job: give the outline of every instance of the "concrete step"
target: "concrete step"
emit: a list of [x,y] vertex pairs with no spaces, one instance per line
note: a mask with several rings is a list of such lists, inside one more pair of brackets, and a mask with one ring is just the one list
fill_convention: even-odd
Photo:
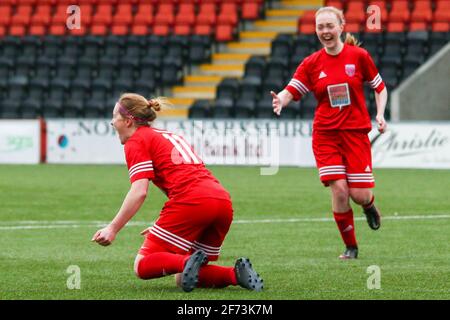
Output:
[[185,109],[190,107],[193,103],[195,99],[189,98],[179,98],[171,97],[173,98],[169,98],[169,100],[172,104],[174,109]]
[[276,8],[291,9],[301,9],[306,10],[313,9],[317,9],[323,6],[324,6],[324,1],[320,0],[283,0],[280,2],[275,4]]
[[162,110],[158,113],[158,119],[187,119],[188,117],[188,111],[189,107],[181,107],[183,108],[176,107],[172,107],[174,108],[169,108]]
[[201,65],[199,69],[202,75],[222,76],[225,77],[239,77],[243,76],[244,70],[244,65],[242,64],[225,64],[221,65],[211,64],[203,64],[205,65]]
[[271,9],[266,12],[267,21],[277,20],[282,21],[297,21],[299,17],[303,14],[304,10],[290,9]]
[[227,44],[227,48],[228,52],[235,53],[241,53],[255,55],[266,55],[270,54],[271,46],[271,42],[232,42]]
[[241,31],[240,34],[239,38],[241,42],[260,42],[271,41],[276,37],[278,33],[277,32],[269,31]]
[[226,65],[235,64],[245,64],[246,61],[250,58],[251,54],[231,53],[217,53],[212,55],[212,59],[214,64],[218,64],[223,65],[228,64]]
[[221,82],[223,78],[222,76],[216,76],[200,75],[195,74],[191,75],[188,75],[184,77],[184,84],[187,86],[206,86],[215,85]]
[[201,99],[214,99],[216,94],[216,86],[205,86],[201,87],[197,86],[176,86],[172,88],[172,91],[173,97],[178,98]]
[[253,27],[255,31],[273,31],[287,33],[295,33],[297,30],[297,20],[290,21],[280,20],[260,20],[262,21],[257,21],[255,22]]

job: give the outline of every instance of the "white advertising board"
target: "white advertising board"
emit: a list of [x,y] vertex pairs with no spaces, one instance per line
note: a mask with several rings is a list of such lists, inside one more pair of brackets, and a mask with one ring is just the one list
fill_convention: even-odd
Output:
[[40,151],[41,147],[40,132],[40,122],[37,120],[0,120],[0,163],[5,164],[36,164],[40,162]]
[[[312,125],[310,121],[237,120],[217,120],[197,121],[181,120],[179,121],[157,121],[154,126],[161,129],[165,129],[183,136],[193,147],[206,164],[278,166],[296,166],[315,167],[315,161],[312,153],[311,142]],[[450,168],[450,123],[402,123],[398,124],[389,124],[388,131],[380,136],[375,129],[369,134],[372,144],[374,167],[411,168]],[[125,163],[123,149],[114,131],[107,120],[87,120],[48,120],[47,125],[47,162],[54,163],[116,164]]]
[[375,129],[369,134],[372,144],[373,167],[402,168],[421,168],[450,169],[450,123],[446,122],[440,123],[434,122],[424,123],[396,123],[388,124],[388,131],[380,135]]
[[105,119],[95,120],[90,120],[78,119],[76,120],[69,119],[65,120],[47,120],[47,163],[54,163],[81,164],[121,164],[125,163],[123,151],[123,147],[120,143],[114,130],[110,125],[110,121]]

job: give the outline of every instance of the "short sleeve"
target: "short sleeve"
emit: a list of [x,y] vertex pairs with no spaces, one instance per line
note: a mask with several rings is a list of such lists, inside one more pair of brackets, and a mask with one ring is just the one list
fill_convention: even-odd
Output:
[[133,140],[129,140],[125,145],[125,155],[128,169],[129,173],[130,182],[132,183],[138,180],[143,179],[154,179],[153,164],[151,157],[149,153],[142,144],[137,141]]
[[363,61],[363,68],[364,80],[369,82],[370,86],[378,93],[380,93],[385,87],[385,85],[372,58],[369,53],[365,50]]
[[298,67],[293,77],[287,86],[286,86],[285,90],[289,91],[293,96],[293,100],[297,101],[303,96],[307,94],[310,91],[311,85],[309,81],[307,70],[307,63],[305,59]]

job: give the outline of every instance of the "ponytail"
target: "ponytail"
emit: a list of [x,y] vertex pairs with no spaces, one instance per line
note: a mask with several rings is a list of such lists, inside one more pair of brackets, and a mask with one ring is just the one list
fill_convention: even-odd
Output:
[[358,48],[361,44],[357,39],[357,38],[350,33],[347,32],[346,35],[344,42],[346,44],[353,46],[358,46]]

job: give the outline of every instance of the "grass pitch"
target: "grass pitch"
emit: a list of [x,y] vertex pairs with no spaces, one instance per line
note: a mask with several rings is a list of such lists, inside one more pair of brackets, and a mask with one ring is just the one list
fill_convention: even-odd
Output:
[[[146,281],[135,278],[133,271],[134,257],[144,239],[138,233],[156,219],[165,199],[161,192],[152,185],[145,204],[129,225],[121,231],[112,246],[106,248],[90,242],[92,235],[102,224],[112,220],[129,188],[127,169],[123,166],[83,166],[40,165],[36,166],[0,166],[0,299],[209,299],[276,299],[283,300],[334,299],[450,299],[450,199],[450,170],[375,170],[376,184],[376,201],[384,216],[380,231],[373,231],[368,228],[360,208],[355,205],[356,230],[360,248],[360,258],[355,261],[340,261],[336,258],[344,248],[331,214],[329,190],[322,187],[315,169],[283,168],[275,176],[261,176],[257,167],[209,167],[231,194],[235,211],[235,220],[224,243],[219,264],[232,265],[239,256],[248,256],[265,281],[265,290],[260,293],[251,292],[238,287],[219,289],[197,289],[187,294],[176,288],[172,276]],[[71,275],[66,271],[70,265],[79,266],[81,274],[81,289],[69,290],[66,283]],[[379,266],[381,274],[380,289],[368,289],[368,266]]]

